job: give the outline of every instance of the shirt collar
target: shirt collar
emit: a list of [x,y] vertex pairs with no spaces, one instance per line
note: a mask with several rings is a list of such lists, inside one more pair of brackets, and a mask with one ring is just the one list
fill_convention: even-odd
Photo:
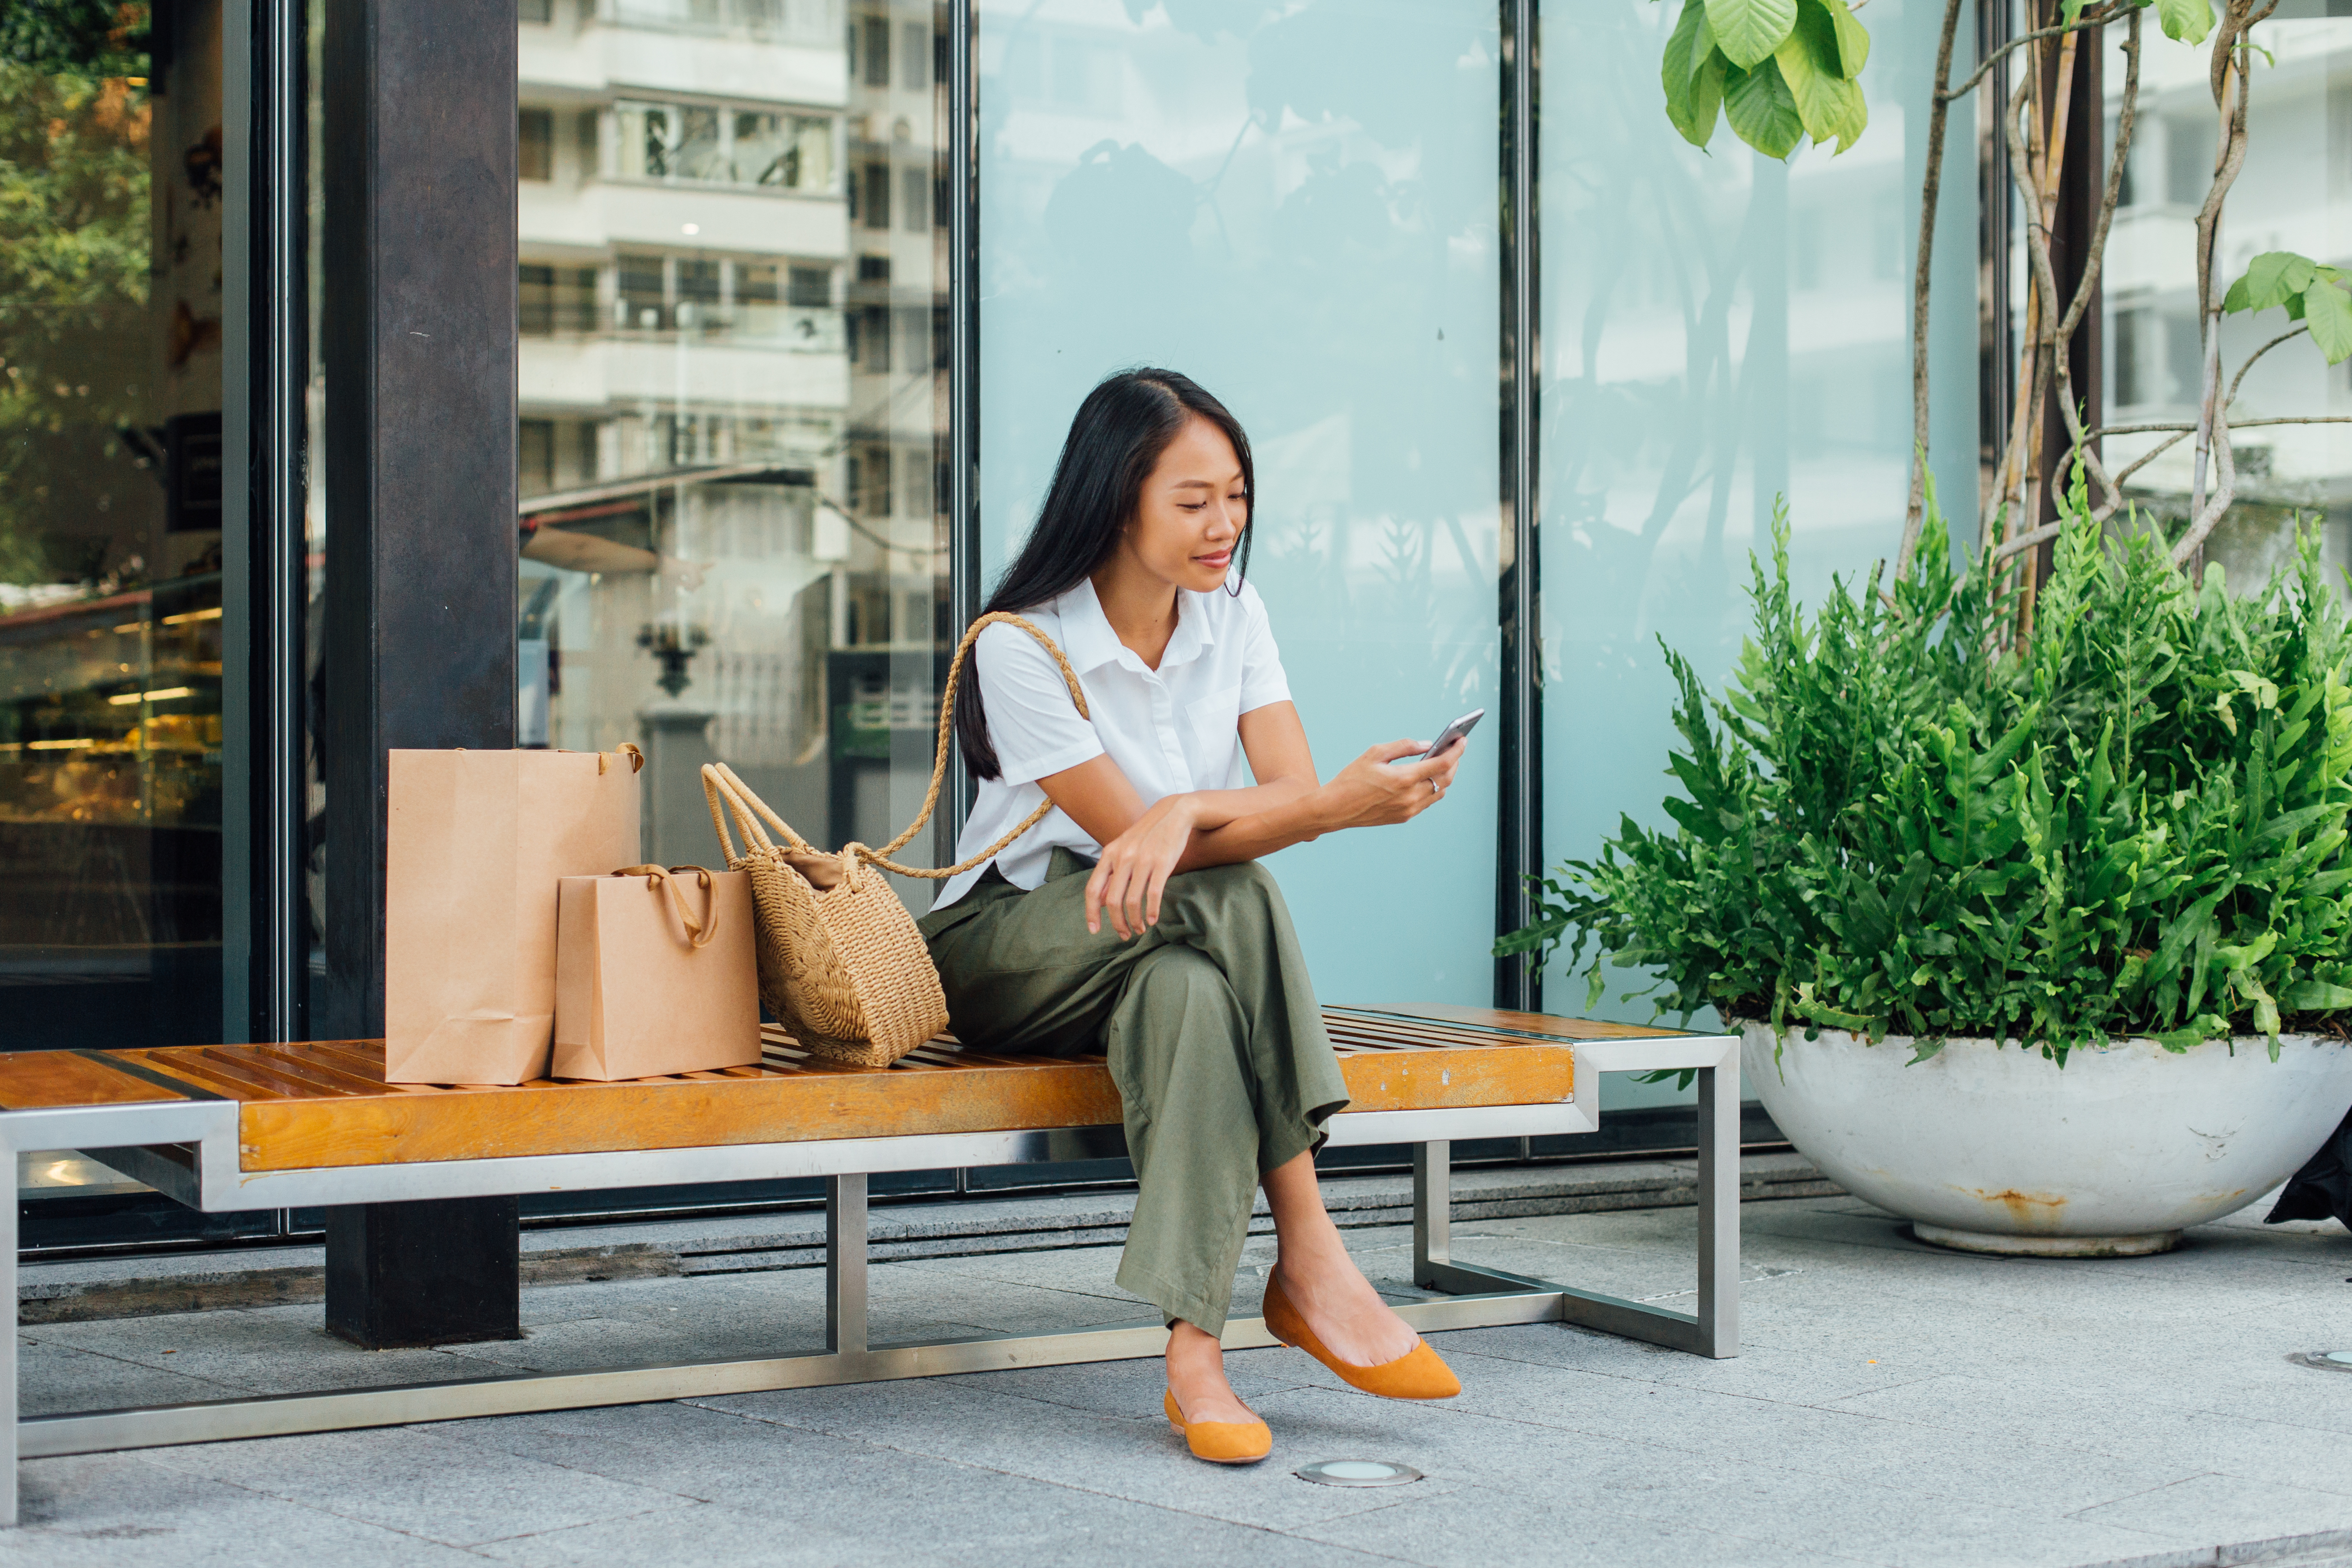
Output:
[[[1150,668],[1122,643],[1108,621],[1090,579],[1083,579],[1055,604],[1062,625],[1064,650],[1074,668],[1082,672],[1115,663],[1126,663],[1139,670]],[[1179,622],[1160,664],[1161,673],[1197,658],[1215,639],[1210,622],[1213,606],[1210,595],[1179,590],[1178,598]]]
[[1119,661],[1120,654],[1127,651],[1109,625],[1090,580],[1083,579],[1061,597],[1055,605],[1062,625],[1064,649],[1074,668],[1082,672]]

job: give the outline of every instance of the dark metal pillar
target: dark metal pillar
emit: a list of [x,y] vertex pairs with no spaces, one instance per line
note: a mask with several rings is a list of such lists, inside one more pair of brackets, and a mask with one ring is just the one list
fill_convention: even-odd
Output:
[[[1501,540],[1498,612],[1501,639],[1497,748],[1500,796],[1497,814],[1496,933],[1524,927],[1535,915],[1527,879],[1543,869],[1538,510],[1539,504],[1538,466],[1539,370],[1537,219],[1538,0],[1502,0],[1502,276]],[[1543,999],[1540,965],[1525,954],[1494,960],[1494,1005],[1509,1010],[1540,1010]]]
[[[512,0],[327,0],[323,70],[327,544],[323,740],[328,795],[328,982],[314,1033],[325,1037],[376,1037],[383,1026],[385,762],[390,748],[509,748],[515,741],[517,586],[515,434],[517,33]],[[333,1210],[329,1223],[328,1326],[341,1336],[376,1347],[517,1336],[516,1202],[491,1198]]]
[[[950,0],[946,8],[949,37],[947,176],[949,183],[949,478],[947,500],[950,532],[950,647],[981,612],[984,594],[981,573],[981,519],[977,490],[979,461],[977,255],[979,217],[976,18],[972,0]],[[959,751],[953,756],[948,808],[940,813],[937,864],[950,864],[976,788]]]
[[225,379],[224,690],[233,695],[224,712],[224,930],[230,934],[220,1038],[232,1041],[299,1038],[297,980],[307,933],[299,929],[300,641],[303,622],[304,403],[309,353],[303,241],[305,220],[305,77],[300,0],[234,0],[227,11],[224,94],[227,122],[229,211],[247,215],[224,235],[224,290],[245,308],[228,312]]

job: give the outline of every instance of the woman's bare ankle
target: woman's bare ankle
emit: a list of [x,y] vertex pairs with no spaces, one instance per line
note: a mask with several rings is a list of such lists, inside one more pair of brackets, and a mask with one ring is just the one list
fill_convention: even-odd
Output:
[[1338,1242],[1335,1231],[1332,1246],[1284,1247],[1277,1266],[1286,1296],[1328,1351],[1351,1365],[1379,1365],[1409,1353],[1418,1338],[1373,1288],[1352,1258]]
[[1188,1322],[1180,1321],[1172,1328],[1166,1357],[1168,1385],[1186,1420],[1195,1422],[1250,1422],[1257,1418],[1233,1392],[1223,1371],[1219,1340]]

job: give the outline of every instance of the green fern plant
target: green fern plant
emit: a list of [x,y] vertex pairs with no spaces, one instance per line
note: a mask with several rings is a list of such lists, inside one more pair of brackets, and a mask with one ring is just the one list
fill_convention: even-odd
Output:
[[2145,1035],[2179,1052],[2214,1037],[2267,1036],[2273,1058],[2282,1028],[2331,1028],[2352,1002],[2352,636],[2313,533],[2258,597],[2233,598],[2211,565],[2200,588],[2173,568],[2152,531],[2109,539],[2087,518],[2079,481],[2030,648],[2000,652],[2013,609],[1988,555],[1958,572],[1930,489],[1922,547],[1887,593],[1840,582],[1811,616],[1790,589],[1786,511],[1775,519],[1770,563],[1753,562],[1754,629],[1726,694],[1710,698],[1685,659],[1665,652],[1679,689],[1667,831],[1625,820],[1594,859],[1571,861],[1538,884],[1538,920],[1496,943],[1497,953],[1565,951],[1571,970],[1587,963],[1592,1005],[1612,964],[1647,971],[1660,1014],[1697,1012],[1916,1038],[1923,1060],[1953,1036],[2018,1041],[2063,1063],[2072,1048]]

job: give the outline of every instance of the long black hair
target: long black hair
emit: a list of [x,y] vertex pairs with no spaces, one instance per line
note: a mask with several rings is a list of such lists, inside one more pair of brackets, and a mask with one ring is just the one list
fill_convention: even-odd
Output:
[[[1251,447],[1240,423],[1220,401],[1184,375],[1160,368],[1139,368],[1114,374],[1091,391],[1076,414],[1036,522],[982,612],[1034,609],[1073,588],[1108,561],[1137,514],[1144,484],[1167,448],[1193,417],[1208,420],[1228,438],[1238,460],[1244,494],[1255,502]],[[957,692],[955,721],[960,746],[970,770],[979,778],[996,779],[1002,772],[990,738],[976,672],[968,668]],[[1237,560],[1244,575],[1254,528],[1244,526]]]

